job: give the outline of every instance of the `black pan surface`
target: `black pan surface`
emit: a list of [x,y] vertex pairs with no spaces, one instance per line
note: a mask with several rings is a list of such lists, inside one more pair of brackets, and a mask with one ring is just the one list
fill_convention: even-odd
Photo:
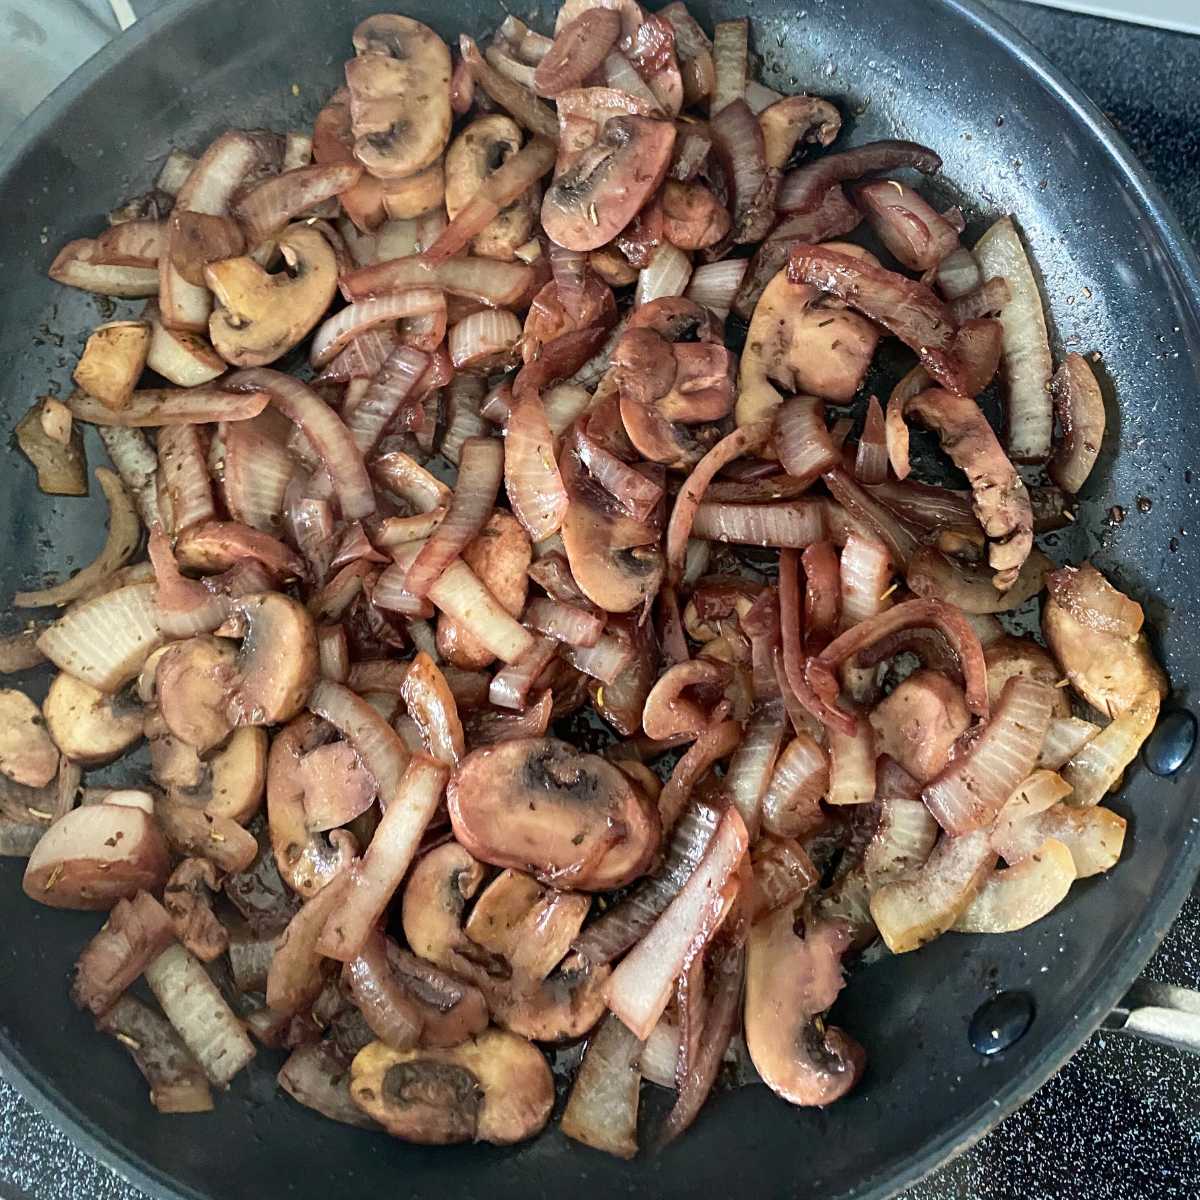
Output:
[[[1082,882],[1054,914],[1023,934],[994,938],[947,935],[923,951],[858,969],[834,1015],[867,1046],[871,1065],[858,1091],[826,1112],[793,1110],[759,1085],[716,1097],[688,1136],[664,1154],[624,1164],[575,1145],[554,1130],[525,1147],[424,1150],[329,1123],[274,1092],[278,1057],[264,1050],[209,1116],[157,1118],[125,1053],[69,1005],[68,973],[97,918],[38,908],[20,894],[20,861],[0,860],[0,1066],[85,1147],[155,1196],[233,1200],[286,1195],[522,1197],[577,1193],[693,1197],[700,1191],[766,1197],[876,1198],[893,1193],[983,1133],[1025,1098],[1075,1050],[1136,975],[1171,922],[1199,865],[1194,768],[1164,782],[1135,767],[1113,806],[1132,819],[1124,860],[1109,876]],[[1171,215],[1103,117],[1003,23],[964,0],[748,0],[691,5],[702,21],[749,14],[769,84],[833,96],[848,116],[848,143],[901,135],[935,146],[946,160],[939,198],[964,204],[973,236],[1000,213],[1015,212],[1034,252],[1052,313],[1056,350],[1097,350],[1120,407],[1076,526],[1060,537],[1058,551],[1075,561],[1088,555],[1142,601],[1181,704],[1200,665],[1195,537],[1200,273]],[[381,5],[300,0],[177,0],[98,55],[44,104],[0,155],[0,362],[6,427],[42,392],[64,389],[85,336],[109,306],[50,283],[44,273],[57,246],[96,232],[110,206],[147,186],[171,145],[197,150],[227,126],[306,127],[339,78],[354,23]],[[94,554],[102,539],[102,507],[40,497],[16,451],[9,451],[0,475],[0,595]],[[1038,1010],[1029,1033],[1006,1053],[985,1061],[969,1048],[965,1028],[977,1005],[1001,988],[1028,991]],[[481,35],[502,20],[504,7],[408,0],[401,8],[451,37],[462,29]],[[516,11],[547,29],[552,12]]]

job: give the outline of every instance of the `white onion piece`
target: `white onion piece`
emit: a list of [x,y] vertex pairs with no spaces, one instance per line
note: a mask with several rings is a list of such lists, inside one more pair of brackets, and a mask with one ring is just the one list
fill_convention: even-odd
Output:
[[1160,708],[1160,698],[1156,690],[1142,693],[1133,704],[1085,744],[1061,770],[1062,777],[1073,789],[1071,804],[1082,807],[1098,804],[1117,782],[1155,726]]
[[640,1040],[648,1038],[671,997],[675,981],[690,956],[698,953],[711,935],[723,909],[722,892],[746,852],[748,838],[744,824],[735,809],[727,810],[699,864],[652,928],[616,968],[605,987],[609,1007]]
[[884,596],[889,588],[893,571],[893,565],[890,553],[881,542],[852,531],[841,553],[840,572],[842,619],[845,627],[850,627],[882,611],[891,602]]
[[662,114],[662,108],[653,92],[645,82],[627,57],[618,50],[614,50],[606,56],[602,68],[607,86],[631,96],[650,112],[656,114]]
[[678,1027],[664,1015],[657,1023],[642,1048],[639,1063],[640,1073],[644,1079],[661,1087],[676,1090],[675,1069],[679,1051],[680,1032]]
[[572,666],[593,678],[607,684],[614,684],[635,659],[636,651],[633,643],[611,634],[603,634],[594,647],[566,646],[563,653]]
[[330,681],[319,680],[308,700],[308,708],[337,728],[344,738],[351,744],[378,787],[382,807],[386,808],[398,792],[401,780],[408,766],[409,756],[397,734],[369,703],[347,688]]
[[157,295],[160,286],[158,266],[114,265],[101,261],[103,252],[95,239],[79,239],[68,243],[58,252],[48,271],[49,277],[58,283],[96,294],[120,298],[141,298]]
[[937,823],[922,801],[893,797],[880,800],[880,817],[876,831],[863,854],[863,868],[870,891],[910,875],[926,862],[938,838],[939,830]]
[[529,694],[536,681],[558,654],[558,643],[551,637],[539,637],[529,652],[516,662],[505,666],[493,676],[489,686],[488,697],[491,703],[497,707],[523,711],[526,706]]
[[96,476],[107,499],[109,510],[108,531],[104,545],[96,559],[63,582],[40,590],[16,593],[11,603],[17,608],[63,606],[81,596],[95,585],[108,578],[127,562],[139,544],[141,533],[138,516],[133,503],[120,478],[112,472],[102,467],[96,469]]
[[345,899],[329,917],[316,946],[321,954],[345,962],[357,956],[411,865],[425,830],[437,809],[450,772],[446,765],[419,754],[413,756],[399,786],[393,794],[365,854],[349,866]]
[[949,300],[953,300],[972,292],[981,285],[983,278],[979,265],[970,251],[960,246],[944,257],[936,268],[937,284],[943,295]]
[[156,586],[152,583],[141,583],[117,589],[77,605],[43,632],[36,642],[40,650],[62,670],[106,693],[113,693],[136,677],[146,659],[165,640],[158,622],[155,601]]
[[368,454],[379,441],[385,428],[409,402],[418,383],[430,364],[430,355],[406,346],[400,346],[391,351],[369,383],[359,403],[350,410],[348,403],[343,410],[344,421],[361,453]]
[[590,406],[592,398],[586,388],[573,383],[562,383],[550,388],[543,394],[542,399],[548,426],[553,435],[560,438],[586,410]]
[[211,1082],[224,1086],[255,1057],[255,1050],[241,1023],[199,961],[180,945],[176,943],[169,947],[145,969],[145,978],[169,1021],[198,1062]]
[[767,831],[778,836],[793,836],[809,832],[821,822],[820,801],[828,790],[830,778],[829,757],[808,733],[798,733],[779,757],[762,800],[762,822]]
[[757,115],[765,109],[783,98],[782,94],[770,88],[751,78],[747,80],[744,93],[744,98],[751,111]]
[[1010,844],[1013,837],[1019,837],[1019,828],[1028,823],[1031,818],[1047,810],[1071,794],[1071,785],[1055,772],[1043,768],[1035,771],[1019,785],[998,815],[992,828],[993,843],[998,853],[1004,854],[1002,847]]
[[549,428],[542,400],[536,391],[529,391],[514,402],[505,428],[504,475],[508,496],[513,512],[535,543],[560,530],[568,505],[568,498],[556,458],[553,436]]
[[286,490],[296,469],[296,463],[281,444],[246,422],[235,422],[224,425],[224,492],[226,504],[233,519],[263,532],[275,533],[280,527]]
[[776,444],[780,460],[788,474],[801,480],[804,485],[812,483],[822,474],[840,462],[840,453],[833,443],[825,424],[824,401],[817,397],[799,396],[784,403],[776,416],[775,434]]
[[158,436],[159,482],[169,494],[172,532],[177,535],[194,524],[215,518],[216,510],[204,449],[196,425],[177,425],[161,428]]
[[745,96],[748,74],[749,49],[748,44],[748,19],[742,19],[717,22],[714,29],[713,52],[716,80],[710,103],[710,115],[716,115],[727,105]]
[[356,520],[374,513],[376,505],[373,489],[362,456],[349,431],[336,412],[311,388],[297,379],[274,370],[260,367],[242,370],[229,377],[226,385],[269,393],[271,403],[305,434],[328,473],[345,519]]
[[345,630],[341,625],[323,625],[317,628],[318,650],[321,676],[333,682],[345,684],[349,674],[349,650]]
[[1057,772],[1088,743],[1100,731],[1100,727],[1090,722],[1075,717],[1059,718],[1052,718],[1046,734],[1038,760],[1038,766]]
[[501,483],[505,459],[505,448],[497,438],[469,438],[462,447],[458,480],[447,515],[421,549],[408,569],[404,586],[410,594],[423,598],[451,561],[459,556],[480,531],[493,510]]
[[604,621],[592,612],[552,599],[539,597],[531,600],[526,607],[523,618],[524,624],[540,633],[558,641],[580,647],[595,647],[604,631]]
[[749,265],[749,259],[726,259],[700,265],[694,269],[684,294],[686,298],[708,308],[722,318],[727,316]]
[[407,454],[400,451],[391,451],[373,460],[371,468],[376,480],[387,492],[411,506],[418,512],[430,512],[440,507],[448,506],[451,495],[451,489]]
[[742,817],[751,841],[756,840],[760,826],[762,801],[772,777],[785,732],[784,713],[780,704],[770,702],[757,708],[752,715],[744,737],[730,761],[725,780],[725,787]]
[[[468,629],[490,653],[507,663],[516,663],[533,645],[533,635],[511,616],[469,566],[460,559],[455,559],[442,573],[429,589],[428,598],[439,608]],[[385,577],[396,568],[385,571]]]
[[148,529],[160,520],[158,509],[156,479],[158,464],[156,452],[140,429],[115,426],[99,426],[97,432],[119,475],[132,495],[144,525]]
[[486,309],[469,315],[456,323],[449,331],[448,348],[452,363],[457,370],[485,373],[503,369],[510,361],[516,344],[521,336],[522,328],[517,316],[507,309]]
[[702,502],[698,507],[692,529],[693,536],[705,539],[766,547],[801,548],[827,539],[826,507],[820,499],[801,498],[797,500],[774,504],[738,504],[718,502]]
[[487,436],[491,431],[487,423],[479,413],[486,385],[482,377],[466,374],[456,374],[446,390],[446,428],[440,449],[445,458],[457,465],[463,444],[469,438]]
[[635,292],[635,308],[660,298],[684,295],[692,272],[691,261],[687,253],[670,243],[663,241],[654,249],[648,266],[639,272]]
[[379,325],[409,317],[444,311],[445,301],[443,293],[435,288],[415,288],[401,292],[392,293],[358,301],[345,307],[321,324],[314,333],[309,354],[310,363],[315,369],[330,362],[358,336]]
[[827,800],[832,805],[848,805],[868,803],[875,799],[875,770],[876,754],[873,728],[869,721],[859,719],[855,734],[850,735],[832,726],[827,727],[829,742],[829,788]]
[[1126,820],[1105,807],[1077,808],[1063,802],[1014,826],[1000,843],[993,834],[993,846],[1011,866],[1037,853],[1047,838],[1052,838],[1067,846],[1072,856],[1076,878],[1084,878],[1107,871],[1120,859],[1127,827]]
[[1009,679],[989,722],[968,750],[950,763],[924,790],[923,798],[943,828],[952,834],[963,834],[990,824],[1016,787],[1034,768],[1050,718],[1053,692],[1046,686],[1024,676]]
[[615,1016],[609,1015],[591,1036],[561,1119],[561,1129],[566,1136],[594,1148],[625,1159],[632,1159],[637,1153],[637,1128],[641,1075],[639,1066],[644,1044]]
[[955,931],[970,933],[1003,933],[1022,929],[1045,916],[1064,899],[1077,876],[1071,851],[1061,842],[1049,837],[1035,854],[1004,870],[993,870],[969,905],[959,914],[952,927]]
[[1007,280],[1011,298],[998,315],[1003,329],[1002,361],[1007,390],[1007,452],[1016,462],[1042,462],[1050,455],[1052,434],[1052,404],[1049,386],[1053,368],[1040,290],[1011,216],[1001,218],[985,232],[973,248],[983,279],[999,276]]
[[925,864],[912,877],[882,886],[870,898],[870,914],[886,944],[894,954],[916,949],[949,929],[974,897],[995,864],[996,856],[986,831],[979,830],[959,837],[942,837]]

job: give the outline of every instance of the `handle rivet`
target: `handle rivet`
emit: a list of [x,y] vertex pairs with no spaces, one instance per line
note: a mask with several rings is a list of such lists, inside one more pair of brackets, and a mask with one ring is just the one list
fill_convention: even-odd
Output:
[[981,1055],[990,1056],[1009,1048],[1027,1032],[1034,1018],[1035,1009],[1032,997],[1022,992],[1002,992],[980,1005],[972,1017],[968,1031],[968,1039],[973,1049]]

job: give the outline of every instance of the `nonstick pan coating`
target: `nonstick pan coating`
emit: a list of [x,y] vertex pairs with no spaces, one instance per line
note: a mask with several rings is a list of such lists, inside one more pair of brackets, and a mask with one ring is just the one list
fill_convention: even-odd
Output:
[[[1163,782],[1136,768],[1113,805],[1132,820],[1124,860],[1107,876],[1079,883],[1059,910],[1024,933],[994,938],[947,935],[923,951],[858,969],[835,1015],[868,1048],[869,1068],[860,1088],[826,1112],[791,1109],[759,1085],[717,1096],[689,1134],[665,1153],[625,1164],[573,1144],[555,1130],[525,1147],[422,1149],[330,1123],[274,1092],[279,1056],[264,1050],[209,1116],[157,1117],[125,1053],[69,1005],[68,972],[98,918],[38,908],[20,893],[20,861],[0,861],[0,1050],[4,1071],[86,1146],[154,1195],[237,1200],[277,1196],[534,1197],[635,1192],[646,1196],[879,1197],[898,1189],[983,1133],[1069,1057],[1138,972],[1174,916],[1198,864],[1193,768]],[[833,96],[847,116],[849,142],[901,135],[936,147],[946,160],[939,198],[965,204],[974,237],[997,214],[1015,212],[1032,247],[1052,310],[1056,349],[1098,350],[1121,407],[1076,526],[1060,537],[1060,553],[1075,560],[1088,555],[1142,601],[1181,704],[1200,661],[1195,543],[1199,329],[1197,268],[1164,205],[1096,110],[1069,88],[1004,25],[970,4],[935,0],[818,0],[747,3],[690,5],[702,21],[749,14],[768,84]],[[67,387],[74,358],[106,305],[48,282],[44,271],[62,242],[96,233],[109,206],[146,187],[172,144],[196,151],[224,127],[304,128],[338,80],[354,23],[381,5],[290,0],[191,0],[167,6],[99,55],[37,111],[0,158],[0,356],[5,427],[40,393]],[[102,539],[102,506],[40,497],[16,451],[8,451],[0,481],[0,591],[5,595],[55,569],[89,560]],[[968,1047],[966,1025],[976,1007],[999,988],[1030,992],[1038,1010],[1029,1033],[1006,1053],[985,1061]],[[499,5],[407,0],[400,8],[451,36],[494,29],[507,11]],[[547,28],[553,12],[516,12]]]

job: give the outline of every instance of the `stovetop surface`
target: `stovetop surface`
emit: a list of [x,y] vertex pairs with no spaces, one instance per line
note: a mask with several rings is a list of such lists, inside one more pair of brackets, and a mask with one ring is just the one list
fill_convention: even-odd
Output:
[[[905,1200],[1191,1200],[1200,1195],[1200,1058],[1101,1031],[1032,1099],[974,1147],[906,1193]],[[1105,111],[1160,186],[1192,240],[1200,245],[1200,38],[1036,7],[1016,0],[984,0],[1017,28]],[[90,1158],[0,1079],[0,1195],[7,1200],[144,1200],[142,1193]],[[1193,894],[1147,972],[1154,979],[1200,989],[1200,895]],[[144,13],[150,5],[143,0],[135,6]]]

